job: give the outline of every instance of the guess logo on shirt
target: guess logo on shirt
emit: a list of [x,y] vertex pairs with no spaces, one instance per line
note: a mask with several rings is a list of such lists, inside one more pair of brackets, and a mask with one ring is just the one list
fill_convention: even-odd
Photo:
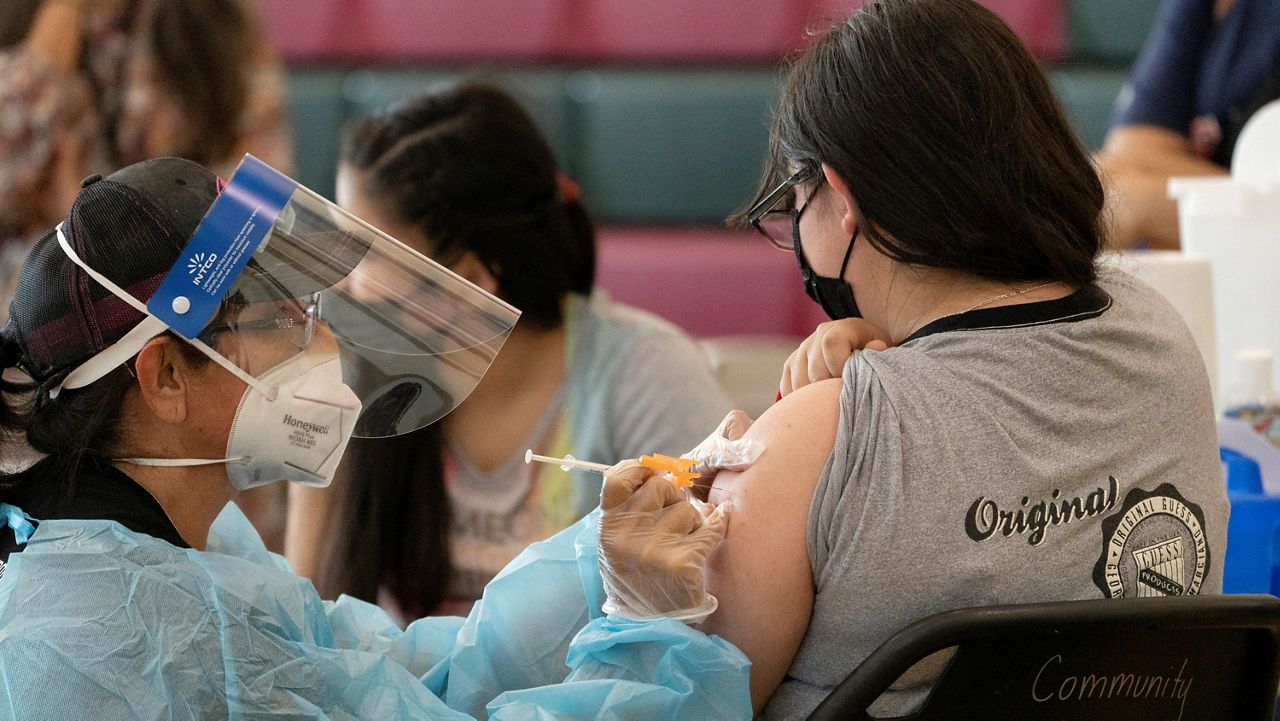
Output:
[[1211,566],[1205,519],[1200,507],[1183,497],[1173,485],[1164,482],[1151,491],[1133,487],[1120,502],[1118,480],[1112,476],[1106,485],[1082,496],[1065,497],[1055,488],[1049,497],[1033,504],[1030,496],[1023,496],[1015,507],[1003,507],[994,499],[979,496],[968,509],[964,523],[966,535],[978,544],[997,537],[1025,536],[1030,546],[1040,546],[1052,527],[1112,513],[1101,519],[1101,553],[1092,567],[1094,582],[1106,597],[1140,597],[1197,594]]
[[1127,494],[1120,510],[1103,521],[1103,548],[1093,570],[1094,582],[1107,597],[1146,597],[1192,595],[1198,593],[1210,569],[1210,552],[1207,541],[1205,516],[1199,506],[1185,499],[1172,484],[1164,483],[1149,492],[1135,488]]

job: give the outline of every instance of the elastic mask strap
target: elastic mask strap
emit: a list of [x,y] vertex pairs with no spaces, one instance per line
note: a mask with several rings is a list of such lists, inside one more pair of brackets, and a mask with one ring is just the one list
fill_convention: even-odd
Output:
[[199,339],[192,339],[187,341],[210,359],[257,391],[265,396],[273,402],[278,394],[277,389],[266,385],[230,361]]
[[165,332],[168,328],[163,322],[153,316],[148,316],[126,335],[118,341],[83,363],[66,376],[61,383],[50,391],[50,398],[56,398],[62,389],[75,389],[87,386],[98,380],[136,355],[149,340]]
[[57,238],[60,246],[65,254],[77,265],[87,273],[90,277],[141,313],[149,315],[145,305],[84,262],[74,251],[64,234],[62,229],[63,223],[59,223],[56,227]]
[[216,465],[234,462],[243,462],[247,457],[241,457],[218,459],[173,459],[151,458],[126,458],[114,459],[118,462],[127,463],[135,465],[154,467],[189,467],[209,465]]
[[845,273],[853,251],[855,243],[859,233],[859,229],[855,223],[854,230],[841,265],[839,273],[836,277],[843,281]]
[[[56,398],[61,389],[71,389],[84,387],[98,380],[139,352],[148,341],[169,329],[165,323],[149,313],[143,303],[91,267],[74,252],[59,223],[56,227],[57,239],[64,254],[98,283],[135,309],[146,316],[136,327],[118,341],[89,359],[76,368],[56,387],[50,391],[50,398]],[[271,400],[275,400],[277,394],[275,389],[265,385],[200,340],[192,338],[189,342],[208,358]]]

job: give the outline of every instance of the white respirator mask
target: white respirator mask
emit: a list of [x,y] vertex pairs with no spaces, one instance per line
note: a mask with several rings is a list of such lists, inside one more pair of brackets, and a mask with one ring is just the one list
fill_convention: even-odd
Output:
[[263,374],[261,381],[277,390],[274,400],[252,388],[247,388],[240,402],[229,436],[227,450],[229,461],[227,471],[232,485],[241,490],[283,479],[307,486],[324,487],[331,483],[337,466],[352,435],[361,410],[361,403],[353,391],[343,383],[339,355],[332,353],[302,353]]
[[331,483],[338,464],[352,435],[361,410],[360,400],[343,381],[338,353],[300,353],[263,374],[258,380],[272,392],[265,392],[251,385],[244,392],[232,424],[227,444],[227,457],[223,459],[175,459],[127,458],[118,460],[139,465],[169,467],[226,464],[229,480],[236,489],[243,490],[282,480],[313,487],[325,487]]

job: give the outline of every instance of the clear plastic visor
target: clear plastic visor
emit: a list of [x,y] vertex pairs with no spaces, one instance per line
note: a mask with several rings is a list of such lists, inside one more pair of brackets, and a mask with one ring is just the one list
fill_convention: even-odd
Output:
[[[223,202],[245,205],[246,224],[271,219],[270,226],[243,268],[223,293],[216,309],[197,337],[256,379],[300,353],[339,354],[343,381],[361,401],[355,437],[385,437],[410,432],[442,418],[469,395],[491,364],[520,316],[517,310],[292,180],[279,195],[278,213],[253,211],[263,203],[249,197],[237,181],[249,160],[244,163],[206,215],[202,228]],[[194,283],[200,272],[217,273],[216,267],[198,259],[193,249],[185,266],[176,266],[173,274],[187,273]],[[256,173],[267,167],[257,162]]]

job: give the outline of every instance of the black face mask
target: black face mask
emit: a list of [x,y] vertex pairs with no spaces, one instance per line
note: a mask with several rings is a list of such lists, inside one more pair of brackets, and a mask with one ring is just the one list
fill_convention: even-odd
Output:
[[827,277],[818,275],[807,262],[802,249],[799,230],[800,216],[804,208],[797,212],[793,213],[793,246],[801,274],[806,294],[820,305],[829,318],[836,320],[861,317],[850,284],[843,279],[857,236],[857,228],[851,238],[837,277]]

